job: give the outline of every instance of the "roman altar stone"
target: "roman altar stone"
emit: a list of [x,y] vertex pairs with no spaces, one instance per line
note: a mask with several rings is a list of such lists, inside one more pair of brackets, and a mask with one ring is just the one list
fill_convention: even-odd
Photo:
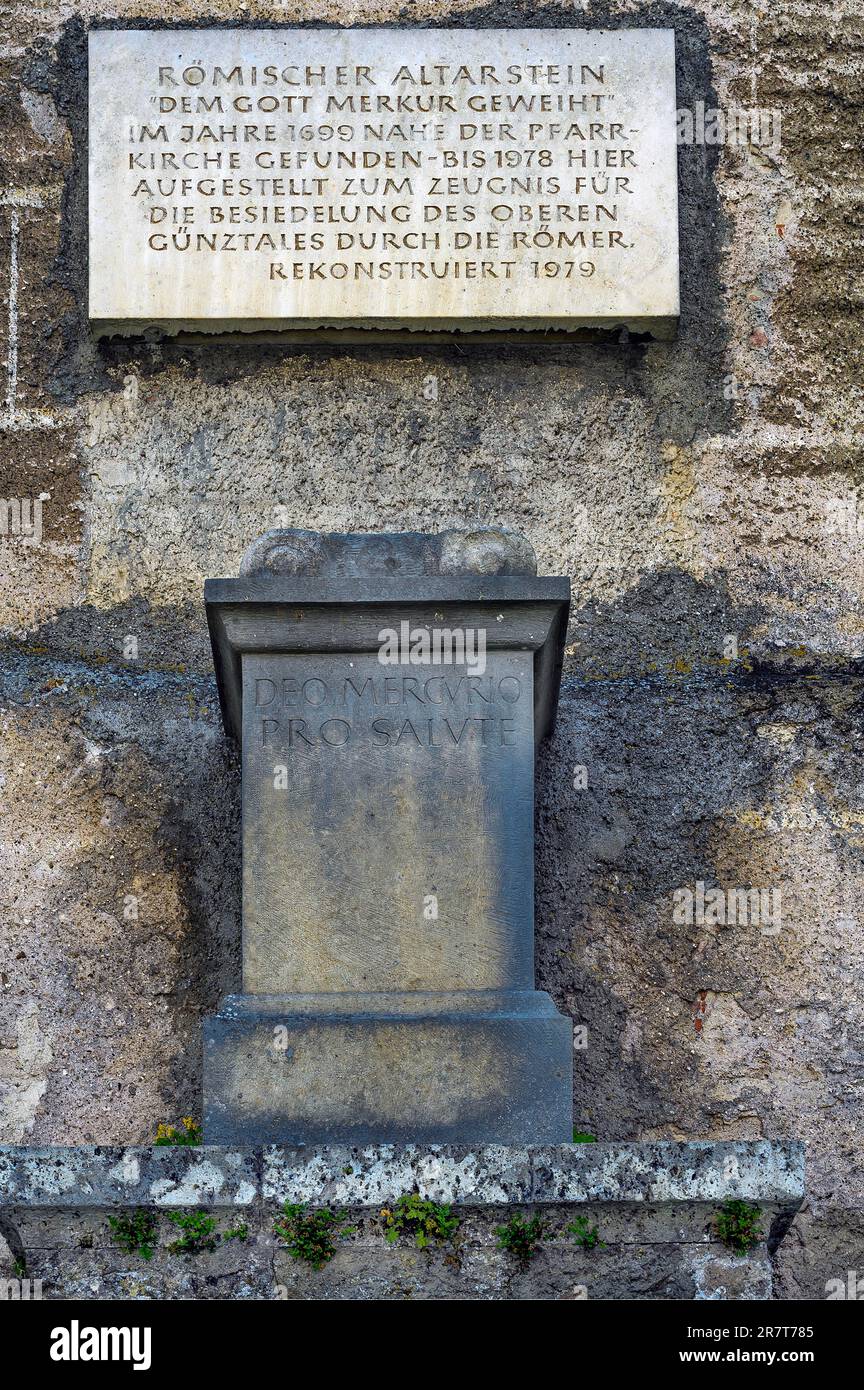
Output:
[[569,600],[568,580],[537,576],[531,547],[510,532],[482,531],[437,534],[345,535],[276,530],[251,545],[237,579],[208,579],[205,596],[225,728],[242,747],[243,993],[225,999],[205,1025],[204,1132],[208,1143],[563,1142],[571,1137],[572,1028],[533,985],[533,802],[535,746],[554,726]]

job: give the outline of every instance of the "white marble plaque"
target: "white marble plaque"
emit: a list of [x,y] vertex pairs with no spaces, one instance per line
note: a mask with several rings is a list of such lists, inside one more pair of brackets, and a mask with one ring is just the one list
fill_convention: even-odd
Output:
[[90,34],[89,197],[89,316],[102,331],[138,331],[147,325],[208,331],[360,326],[421,329],[627,327],[669,335],[679,312],[674,36],[671,30],[476,30],[360,28],[356,29],[216,29],[97,31]]

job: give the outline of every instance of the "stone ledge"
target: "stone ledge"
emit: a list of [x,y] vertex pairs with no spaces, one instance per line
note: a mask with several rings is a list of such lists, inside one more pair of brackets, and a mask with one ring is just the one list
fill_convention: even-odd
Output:
[[119,1208],[141,1206],[163,1208],[206,1205],[245,1208],[288,1201],[362,1207],[395,1201],[401,1193],[417,1188],[423,1196],[460,1205],[481,1207],[508,1204],[630,1203],[652,1205],[715,1203],[732,1197],[794,1213],[804,1196],[804,1150],[801,1142],[699,1142],[598,1143],[516,1148],[492,1145],[469,1148],[372,1146],[320,1148],[270,1148],[89,1146],[61,1147],[0,1146],[0,1208]]
[[[787,1231],[804,1192],[803,1148],[797,1143],[702,1142],[461,1147],[368,1145],[320,1148],[136,1147],[0,1148],[0,1273],[13,1297],[23,1297],[20,1269],[47,1299],[293,1300],[368,1300],[771,1299],[773,1291],[772,1255]],[[291,1257],[273,1227],[284,1200],[349,1210],[350,1234],[337,1241],[331,1262],[318,1271]],[[391,1245],[385,1240],[380,1209],[416,1187],[423,1196],[457,1205],[459,1239],[446,1247],[417,1250],[411,1240]],[[740,1198],[759,1207],[758,1239],[742,1257],[718,1241],[713,1219],[723,1199]],[[524,1269],[499,1244],[500,1225],[516,1207],[542,1214],[546,1226],[541,1249]],[[209,1210],[219,1233],[217,1245],[207,1253],[177,1253],[173,1218],[183,1207]],[[110,1229],[111,1215],[140,1207],[154,1215],[152,1256],[129,1252]],[[584,1215],[601,1236],[598,1248],[582,1249],[570,1229],[575,1214]],[[238,1225],[245,1229],[241,1239],[221,1239]]]

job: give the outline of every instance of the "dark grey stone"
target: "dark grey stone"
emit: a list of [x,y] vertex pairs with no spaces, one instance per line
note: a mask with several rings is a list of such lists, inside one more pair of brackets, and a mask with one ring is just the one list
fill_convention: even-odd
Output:
[[474,628],[486,631],[488,651],[529,651],[533,654],[535,739],[539,742],[553,731],[556,718],[563,652],[570,601],[570,584],[566,578],[498,575],[489,577],[441,575],[400,578],[321,578],[305,575],[260,575],[238,579],[205,580],[205,600],[222,712],[227,734],[238,741],[242,739],[241,694],[241,664],[244,654],[339,651],[348,654],[378,652],[378,632],[409,620],[413,628]]
[[[273,531],[249,548],[240,580],[208,580],[205,594],[226,729],[241,741],[243,774],[243,996],[229,998],[205,1027],[204,1125],[207,1139],[220,1142],[557,1142],[571,1137],[572,1027],[533,986],[533,826],[535,745],[554,725],[569,600],[568,581],[535,577],[531,548],[505,531],[480,530],[424,535],[345,536]],[[408,651],[437,634],[474,636],[463,651]],[[396,664],[381,661],[386,632],[400,634]]]
[[480,1143],[556,1142],[572,1130],[572,1028],[544,993],[529,991],[467,991],[464,995],[392,993],[268,997],[249,995],[225,999],[218,1015],[204,1022],[204,1127],[209,1143],[348,1145],[373,1139],[383,1143]]
[[252,994],[379,990],[483,990],[533,987],[533,776],[532,662],[528,652],[490,653],[484,677],[466,677],[454,668],[382,667],[371,653],[247,655],[243,662],[243,898],[244,922],[243,989]]
[[486,575],[536,575],[536,561],[532,547],[524,537],[503,528],[476,528],[472,530],[453,530],[433,535],[421,533],[344,534],[315,532],[294,528],[270,530],[250,544],[241,561],[240,576],[253,576],[261,574],[306,575],[339,578],[473,574]]

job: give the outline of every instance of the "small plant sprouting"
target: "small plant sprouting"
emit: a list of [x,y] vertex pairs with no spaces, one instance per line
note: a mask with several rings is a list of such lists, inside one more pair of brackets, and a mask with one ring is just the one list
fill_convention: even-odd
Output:
[[23,1255],[19,1255],[14,1258],[13,1265],[15,1276],[19,1279],[23,1279],[27,1277],[26,1261]]
[[178,1239],[169,1244],[168,1249],[175,1254],[198,1254],[204,1252],[212,1253],[220,1245],[235,1239],[245,1241],[248,1236],[248,1227],[244,1222],[221,1233],[216,1230],[216,1220],[203,1211],[190,1213],[169,1213],[169,1220],[181,1230]]
[[411,1235],[417,1248],[426,1249],[433,1240],[442,1243],[451,1242],[460,1224],[460,1218],[454,1214],[450,1205],[436,1203],[420,1197],[419,1192],[401,1194],[393,1209],[383,1208],[380,1213],[385,1225],[385,1240],[394,1245],[403,1234]]
[[758,1244],[762,1236],[760,1225],[760,1211],[758,1207],[741,1200],[728,1199],[713,1219],[713,1227],[720,1241],[735,1253],[743,1257]]
[[292,1258],[308,1263],[315,1269],[320,1269],[333,1258],[336,1248],[334,1237],[345,1238],[357,1229],[346,1223],[347,1211],[332,1212],[328,1207],[308,1213],[305,1204],[293,1204],[285,1201],[282,1215],[275,1220],[273,1228],[274,1233],[285,1245]]
[[200,1146],[203,1141],[203,1132],[201,1128],[192,1117],[182,1117],[179,1127],[162,1123],[157,1126],[155,1146]]
[[156,1242],[157,1224],[155,1216],[146,1210],[140,1208],[133,1212],[108,1218],[113,1241],[129,1254],[138,1254],[145,1260],[151,1260]]
[[202,1211],[190,1213],[169,1212],[169,1220],[178,1227],[181,1233],[178,1239],[169,1244],[168,1248],[172,1253],[183,1254],[197,1254],[204,1251],[212,1252],[216,1249],[219,1239],[216,1229],[216,1220]]
[[574,1128],[573,1132],[572,1141],[574,1143],[590,1143],[597,1142],[596,1137],[592,1134],[585,1132],[579,1131]]
[[538,1215],[527,1218],[515,1212],[504,1225],[494,1228],[498,1239],[498,1247],[506,1251],[517,1260],[520,1268],[525,1269],[540,1249],[542,1241],[551,1238],[546,1220]]
[[595,1248],[605,1248],[605,1243],[600,1240],[598,1226],[590,1226],[587,1216],[577,1216],[574,1221],[566,1227],[566,1231],[574,1236],[575,1242],[584,1250],[589,1251]]

